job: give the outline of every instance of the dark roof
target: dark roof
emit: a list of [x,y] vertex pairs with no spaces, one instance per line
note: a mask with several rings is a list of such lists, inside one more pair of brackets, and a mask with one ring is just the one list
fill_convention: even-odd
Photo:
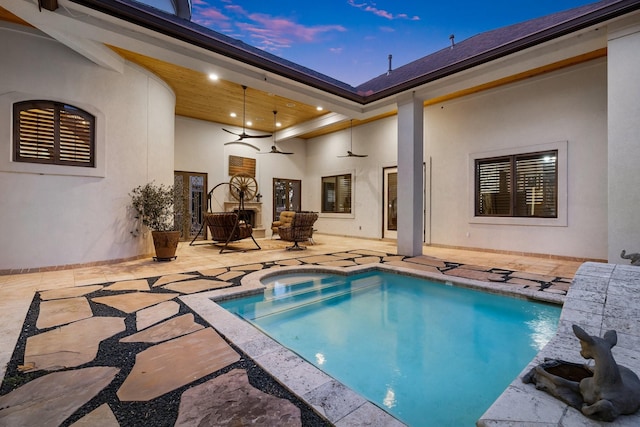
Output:
[[359,103],[365,104],[438,79],[570,33],[640,9],[640,0],[605,0],[479,34],[463,41],[400,67],[355,87],[310,69],[294,63],[207,28],[132,0],[70,0],[75,2],[225,56]]
[[578,29],[574,24],[585,21],[583,27],[594,24],[587,18],[596,16],[600,12],[609,8],[613,5],[634,4],[638,7],[639,1],[603,0],[598,2],[555,13],[550,15],[482,33],[414,61],[357,86],[356,90],[360,95],[367,96],[382,92],[419,79],[426,80],[431,75],[437,75],[433,80],[443,77],[436,72],[450,68],[454,68],[456,72],[462,70],[455,65],[462,65],[468,60],[470,66],[479,65],[476,61],[469,61],[475,58],[480,58],[484,55],[489,56],[486,60],[495,59],[488,55],[495,51],[497,57],[500,51],[516,51],[535,44],[551,39]]

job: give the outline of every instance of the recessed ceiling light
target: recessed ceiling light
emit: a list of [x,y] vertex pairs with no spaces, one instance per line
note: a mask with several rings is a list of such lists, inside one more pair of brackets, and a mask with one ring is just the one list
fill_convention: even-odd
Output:
[[316,107],[317,111],[322,111],[323,109],[323,107],[322,106],[318,106]]
[[231,112],[233,113],[230,113],[230,116],[233,118],[237,117],[237,114],[235,112]]
[[208,76],[209,79],[213,81],[217,81],[219,78],[220,77],[216,74],[212,73],[211,72]]
[[292,108],[296,106],[296,104],[294,103],[290,103],[292,102],[286,104],[286,106],[290,108]]
[[246,126],[252,126],[252,122],[251,121],[247,121],[246,124]]
[[276,127],[280,127],[283,125],[279,122],[276,122]]

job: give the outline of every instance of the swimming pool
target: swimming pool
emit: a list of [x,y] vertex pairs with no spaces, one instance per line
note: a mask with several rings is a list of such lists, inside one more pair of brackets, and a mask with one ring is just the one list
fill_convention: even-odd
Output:
[[555,333],[561,307],[492,294],[412,277],[379,271],[371,271],[350,276],[309,273],[271,277],[265,294],[220,303],[228,310],[241,316],[284,345],[409,425],[471,426]]

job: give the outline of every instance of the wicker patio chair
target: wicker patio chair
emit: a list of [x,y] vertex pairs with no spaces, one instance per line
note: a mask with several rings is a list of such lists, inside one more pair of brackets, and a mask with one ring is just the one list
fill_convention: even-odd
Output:
[[237,212],[219,212],[215,213],[206,213],[204,219],[214,242],[225,243],[220,252],[222,253],[230,242],[241,240],[250,237],[260,250],[260,247],[253,237],[251,224],[239,220]]
[[286,248],[288,250],[302,250],[307,248],[298,244],[307,241],[313,236],[313,226],[319,215],[315,212],[296,212],[293,219],[289,225],[280,226],[278,230],[281,239],[290,242],[294,242],[294,245]]

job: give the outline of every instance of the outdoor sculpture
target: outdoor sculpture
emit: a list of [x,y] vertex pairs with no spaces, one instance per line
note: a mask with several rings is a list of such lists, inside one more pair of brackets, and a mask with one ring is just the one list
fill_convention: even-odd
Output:
[[640,253],[636,253],[626,254],[626,250],[622,250],[621,254],[621,258],[626,259],[630,259],[631,261],[631,265],[638,266],[640,266]]
[[612,421],[620,415],[635,413],[640,407],[640,380],[636,374],[626,367],[617,365],[611,353],[611,348],[617,344],[617,332],[611,329],[605,333],[603,338],[589,335],[577,325],[573,325],[574,334],[579,338],[581,347],[580,354],[586,359],[594,359],[595,365],[592,369],[587,366],[555,359],[549,359],[529,371],[523,378],[523,382],[535,384],[538,389],[543,390],[582,412],[585,416],[604,421]]

